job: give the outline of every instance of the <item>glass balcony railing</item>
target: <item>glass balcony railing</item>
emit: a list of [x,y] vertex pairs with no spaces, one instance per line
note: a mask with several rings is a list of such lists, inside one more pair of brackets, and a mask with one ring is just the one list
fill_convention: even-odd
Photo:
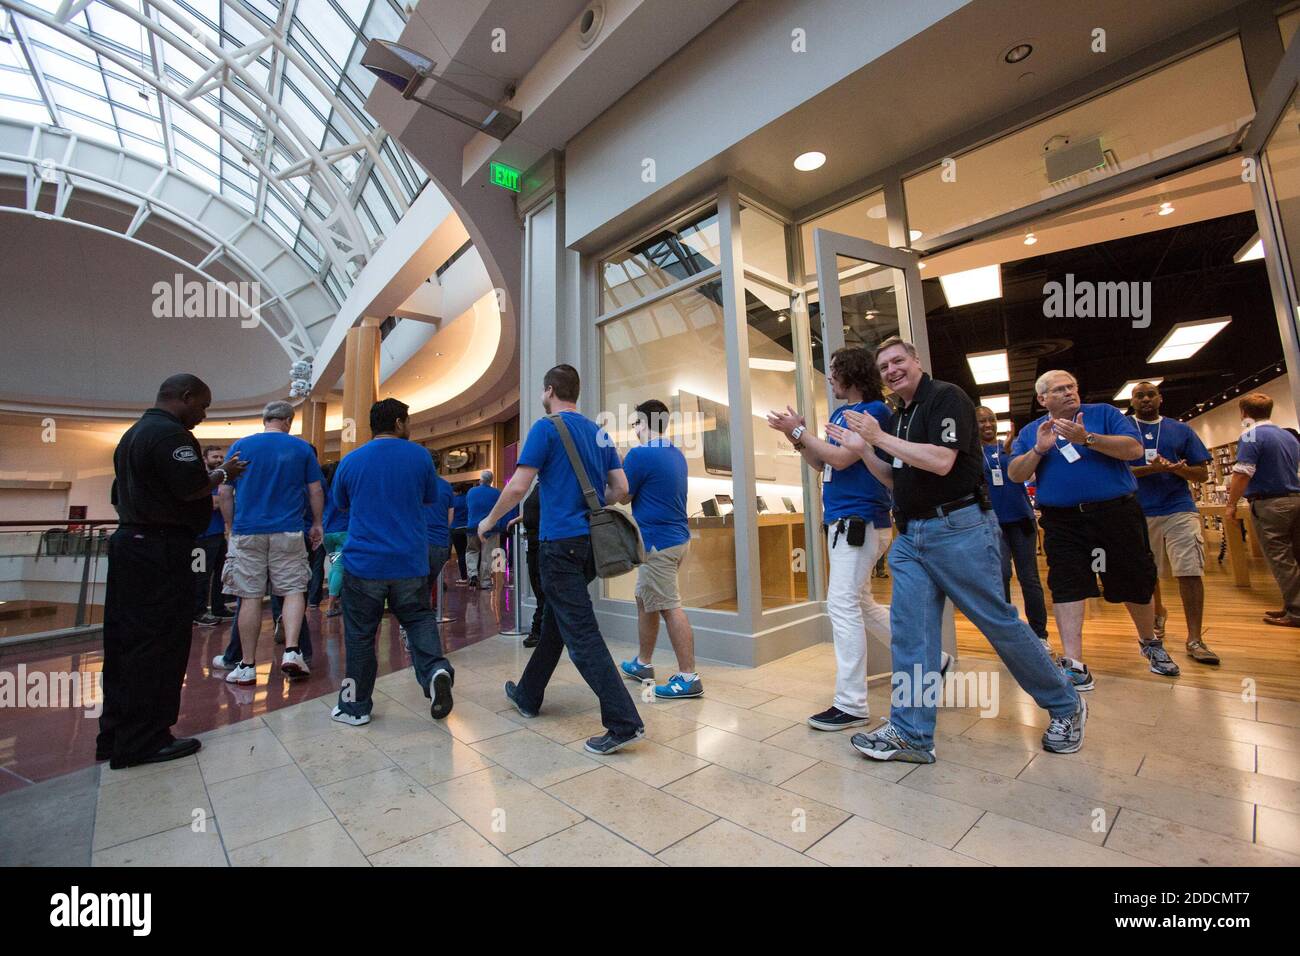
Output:
[[40,637],[56,637],[102,623],[107,571],[107,541],[118,522],[82,519],[70,521],[0,521],[0,645]]

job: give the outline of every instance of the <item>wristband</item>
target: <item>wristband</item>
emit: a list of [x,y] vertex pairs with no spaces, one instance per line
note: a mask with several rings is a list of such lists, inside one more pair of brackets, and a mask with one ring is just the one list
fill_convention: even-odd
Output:
[[806,426],[802,425],[798,425],[791,432],[790,436],[792,443],[798,443],[806,430]]
[[222,483],[227,483],[229,480],[228,473],[223,467],[219,467],[215,469],[214,468],[214,472],[220,472],[222,477]]

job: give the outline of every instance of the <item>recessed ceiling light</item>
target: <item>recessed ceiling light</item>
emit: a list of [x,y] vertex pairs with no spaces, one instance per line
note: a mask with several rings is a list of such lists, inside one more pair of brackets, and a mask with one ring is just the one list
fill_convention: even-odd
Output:
[[1009,414],[1009,404],[1010,398],[1009,394],[1000,394],[996,395],[986,395],[980,397],[980,403],[990,409],[996,414]]
[[911,241],[915,241],[920,239],[924,234],[921,230],[913,229],[909,231],[909,237]]
[[1009,370],[1007,353],[1004,349],[995,351],[969,354],[966,357],[976,384],[981,385],[1005,382],[1009,381]]
[[1158,215],[1165,216],[1172,214],[1175,210],[1174,206],[1169,202],[1162,202],[1158,211]]
[[1163,378],[1160,377],[1128,380],[1114,396],[1112,401],[1126,401],[1131,400],[1133,390],[1136,385],[1142,382],[1148,382],[1157,386],[1163,382]]
[[868,209],[866,214],[869,219],[884,219],[887,213],[885,205],[881,203],[873,206]]
[[1018,43],[1004,52],[1003,59],[1006,63],[1011,64],[1018,63],[1028,58],[1033,53],[1033,46],[1028,43]]
[[800,171],[811,171],[820,168],[826,161],[826,157],[824,153],[816,151],[810,151],[800,155],[795,159],[793,164],[796,169]]
[[1027,232],[1023,241],[1025,245],[1032,245],[1037,243],[1038,239],[1033,232]]
[[1153,363],[1186,359],[1192,356],[1196,353],[1231,322],[1231,316],[1224,316],[1204,320],[1176,323],[1160,342],[1147,359],[1148,363]]
[[949,306],[956,307],[1002,297],[1002,291],[999,264],[943,275],[939,279]]
[[751,357],[749,360],[749,367],[754,370],[762,370],[780,372],[793,372],[795,369],[795,362],[791,360],[768,359]]
[[1258,232],[1233,256],[1234,263],[1240,263],[1246,261],[1256,260],[1264,258],[1264,253],[1261,236]]
[[926,268],[926,263],[922,262],[918,263],[918,269],[922,269],[922,270]]

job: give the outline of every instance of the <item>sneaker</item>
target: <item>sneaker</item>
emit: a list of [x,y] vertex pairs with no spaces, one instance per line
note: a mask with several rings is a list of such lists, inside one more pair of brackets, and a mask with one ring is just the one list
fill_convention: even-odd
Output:
[[873,732],[855,734],[851,739],[852,746],[866,757],[882,761],[896,761],[923,764],[934,764],[936,757],[933,749],[925,749],[912,745],[899,734],[890,722],[887,721]]
[[307,677],[310,673],[310,667],[297,647],[284,650],[280,667],[281,671],[291,679]]
[[193,619],[193,624],[197,626],[210,627],[220,624],[221,620],[209,613],[205,613]]
[[1061,657],[1058,662],[1060,666],[1076,690],[1080,692],[1091,691],[1095,685],[1094,679],[1085,663],[1065,657]]
[[584,746],[586,751],[594,754],[603,755],[611,754],[640,739],[645,736],[644,728],[639,728],[635,733],[629,736],[621,737],[609,732],[598,737],[594,737],[587,740]]
[[285,638],[284,627],[282,617],[275,620],[275,626],[273,638],[275,644],[281,645],[284,644]]
[[469,578],[467,582],[464,582],[471,588],[476,588],[479,586],[479,582],[477,576]]
[[540,643],[540,635],[530,633],[522,642],[522,646],[528,648],[534,648]]
[[1053,717],[1042,738],[1042,746],[1045,751],[1061,754],[1074,753],[1081,749],[1087,716],[1087,707],[1085,699],[1080,695],[1078,708],[1074,714],[1068,717]]
[[669,680],[667,684],[655,686],[654,691],[655,697],[661,699],[677,699],[701,697],[704,693],[701,679],[697,677],[689,682],[680,674],[675,674]]
[[451,674],[445,669],[439,669],[433,675],[430,686],[431,696],[430,714],[433,719],[441,720],[448,716],[452,710],[453,706]]
[[231,620],[235,617],[234,611],[227,608],[212,612],[212,615],[220,621],[223,622]]
[[941,661],[940,674],[941,678],[946,677],[954,662],[953,656],[947,653],[941,651]]
[[241,663],[231,669],[225,679],[227,683],[242,685],[252,685],[256,683],[256,672],[255,667]]
[[327,618],[339,617],[342,613],[341,604],[336,601],[331,604],[330,610],[326,614]]
[[372,720],[369,714],[357,716],[343,711],[337,705],[333,710],[331,716],[333,720],[353,726],[362,726],[369,723]]
[[846,713],[834,706],[832,706],[826,710],[807,718],[807,724],[815,729],[826,731],[836,731],[852,727],[864,725],[870,722],[870,715],[857,716]]
[[1167,619],[1168,614],[1156,614],[1154,621],[1154,637],[1158,640],[1163,640],[1165,636]]
[[1179,666],[1174,662],[1165,649],[1161,641],[1157,640],[1149,642],[1140,642],[1141,653],[1148,659],[1151,673],[1163,676],[1177,676],[1181,673]]
[[236,665],[227,661],[223,654],[217,654],[212,660],[211,666],[215,670],[232,670]]
[[537,712],[526,709],[517,699],[517,693],[518,689],[516,683],[512,681],[507,681],[504,686],[505,696],[515,708],[521,716],[531,719],[538,716]]
[[655,677],[654,666],[642,665],[636,657],[620,663],[620,671],[625,678],[639,682],[653,681]]

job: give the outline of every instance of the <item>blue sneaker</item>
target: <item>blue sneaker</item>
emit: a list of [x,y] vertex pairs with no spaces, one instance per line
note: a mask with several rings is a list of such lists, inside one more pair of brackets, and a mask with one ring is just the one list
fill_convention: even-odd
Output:
[[507,681],[504,686],[504,692],[505,696],[516,709],[521,716],[531,719],[537,717],[538,713],[530,710],[525,707],[518,701],[517,696],[518,688],[514,681]]
[[1090,691],[1094,689],[1095,683],[1090,671],[1085,663],[1063,656],[1059,661],[1059,665],[1076,690],[1080,692]]
[[654,666],[641,665],[635,656],[632,660],[621,662],[620,670],[625,678],[639,682],[653,681],[655,677]]
[[674,674],[665,685],[657,685],[654,689],[655,697],[661,699],[670,699],[693,698],[703,696],[702,680],[697,676],[694,680],[688,681],[680,674]]
[[886,721],[883,725],[872,732],[855,734],[850,742],[853,747],[865,756],[878,761],[896,761],[923,764],[932,764],[936,761],[934,748],[926,749],[914,745],[901,736],[890,722]]

